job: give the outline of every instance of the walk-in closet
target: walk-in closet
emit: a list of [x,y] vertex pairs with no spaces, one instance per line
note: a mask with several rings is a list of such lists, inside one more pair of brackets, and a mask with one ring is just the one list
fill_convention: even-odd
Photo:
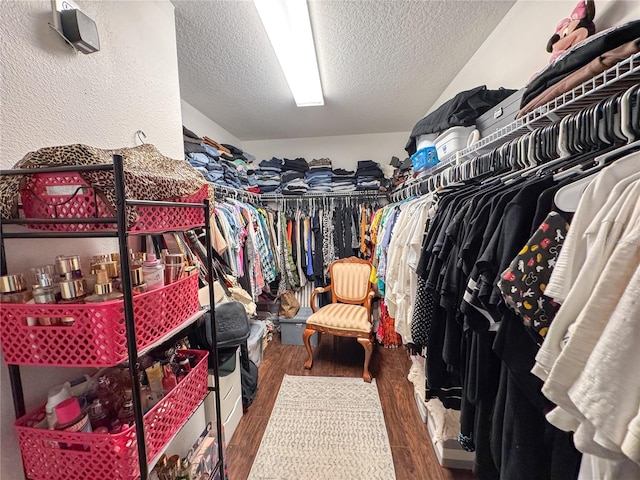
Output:
[[632,0],[339,0],[3,0],[0,9],[0,479],[11,480],[640,480],[640,3]]

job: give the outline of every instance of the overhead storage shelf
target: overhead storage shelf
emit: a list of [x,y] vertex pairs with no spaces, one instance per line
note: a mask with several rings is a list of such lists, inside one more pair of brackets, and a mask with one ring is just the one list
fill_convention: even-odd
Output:
[[[460,159],[466,160],[491,150],[510,140],[521,136],[536,128],[554,123],[567,115],[578,112],[585,107],[607,98],[640,82],[640,53],[637,53],[560,96],[500,129],[467,148],[444,157],[441,161],[432,171],[436,173],[446,166]],[[433,174],[427,170],[426,176]]]

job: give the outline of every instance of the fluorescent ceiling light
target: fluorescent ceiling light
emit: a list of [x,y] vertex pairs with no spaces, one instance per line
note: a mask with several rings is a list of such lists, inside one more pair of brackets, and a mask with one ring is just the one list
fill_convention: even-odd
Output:
[[268,35],[294,98],[297,106],[322,106],[324,102],[317,61],[311,29],[308,9],[306,0],[253,0],[259,15]]

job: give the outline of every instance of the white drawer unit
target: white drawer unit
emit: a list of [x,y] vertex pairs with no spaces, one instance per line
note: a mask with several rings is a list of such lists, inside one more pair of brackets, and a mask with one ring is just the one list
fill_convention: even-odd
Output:
[[[243,415],[241,378],[240,355],[240,349],[236,350],[235,369],[232,373],[220,377],[221,416],[227,445],[231,439],[239,422]],[[215,402],[215,397],[211,395],[207,398],[205,407],[207,421],[215,422],[216,417]],[[211,388],[215,387],[215,383],[213,375],[209,375],[209,379],[208,383]]]

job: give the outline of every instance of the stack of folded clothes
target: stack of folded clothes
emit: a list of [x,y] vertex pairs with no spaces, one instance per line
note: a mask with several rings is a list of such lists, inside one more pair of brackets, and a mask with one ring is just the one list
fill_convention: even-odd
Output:
[[330,193],[332,190],[332,164],[330,159],[326,158],[312,160],[309,164],[309,170],[306,174],[306,179],[309,186],[309,193]]
[[357,179],[356,190],[378,190],[380,187],[384,179],[384,175],[377,162],[370,160],[363,160],[358,162],[356,174]]
[[281,184],[282,160],[275,157],[273,157],[269,160],[262,160],[259,164],[259,168],[254,170],[252,175],[249,178],[249,183],[256,186],[260,191],[260,193],[272,193],[279,189]]
[[290,181],[282,186],[282,194],[287,195],[303,195],[307,193],[309,189],[308,184],[303,180],[305,179],[297,178]]
[[355,172],[343,169],[334,169],[332,173],[332,191],[337,193],[346,192],[352,192],[356,190],[356,181]]
[[308,164],[304,158],[288,159],[285,158],[282,166],[281,187],[281,193],[289,195],[301,195],[307,193],[309,187],[305,179],[305,175],[309,168]]
[[245,189],[249,187],[247,162],[255,158],[251,155],[232,145],[218,143],[206,136],[201,138],[187,128],[183,127],[184,150],[187,161],[203,175],[209,182],[238,189]]

